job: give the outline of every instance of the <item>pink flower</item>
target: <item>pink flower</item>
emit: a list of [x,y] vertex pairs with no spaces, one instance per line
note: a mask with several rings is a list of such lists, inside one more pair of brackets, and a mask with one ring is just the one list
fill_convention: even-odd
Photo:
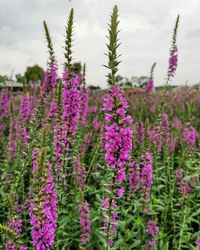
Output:
[[139,164],[136,162],[132,162],[130,163],[129,164],[129,189],[131,190],[135,189],[134,190],[138,189],[139,186],[140,174]]
[[141,159],[142,157],[142,166],[143,164],[141,180],[142,186],[142,190],[144,193],[145,198],[148,199],[150,198],[150,192],[153,181],[153,158],[150,152],[146,151],[148,152],[143,153]]
[[89,242],[90,232],[90,213],[89,206],[87,201],[83,201],[79,204],[80,220],[81,234],[80,239],[81,237],[81,244],[85,245],[86,244]]
[[124,187],[121,187],[117,189],[116,192],[119,198],[120,196],[120,199],[123,195],[125,191],[124,188]]

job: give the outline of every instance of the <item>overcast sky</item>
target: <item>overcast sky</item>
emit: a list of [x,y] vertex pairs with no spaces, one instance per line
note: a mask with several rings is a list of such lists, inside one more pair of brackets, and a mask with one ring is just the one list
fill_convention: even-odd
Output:
[[87,66],[87,76],[88,84],[99,85],[102,87],[106,87],[106,80],[105,76],[107,71],[102,65],[106,63],[107,59],[105,55],[106,47],[107,24],[109,21],[109,15],[114,5],[118,3],[120,18],[120,33],[121,45],[118,52],[122,54],[119,72],[120,75],[129,77],[134,76],[149,75],[150,68],[153,62],[157,62],[155,73],[155,81],[157,85],[164,83],[168,64],[168,57],[172,32],[177,14],[180,13],[180,23],[177,41],[179,53],[179,58],[177,74],[173,81],[174,84],[183,84],[188,80],[189,84],[200,81],[200,24],[199,20],[200,6],[200,0],[107,0],[13,0],[0,0],[0,74],[10,74],[14,69],[14,74],[19,73],[24,73],[27,65],[31,65],[38,64],[45,68],[48,57],[44,35],[42,21],[46,20],[51,34],[59,66],[61,71],[64,60],[63,55],[64,35],[64,26],[71,7],[73,7],[75,12],[74,61],[86,62]]

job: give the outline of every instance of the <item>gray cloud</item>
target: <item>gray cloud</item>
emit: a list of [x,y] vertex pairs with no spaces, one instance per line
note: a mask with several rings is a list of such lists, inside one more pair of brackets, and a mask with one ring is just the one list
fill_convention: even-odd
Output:
[[179,67],[174,82],[178,84],[183,83],[188,79],[190,83],[199,81],[199,58],[198,51],[200,51],[200,29],[198,17],[200,10],[200,0],[167,0],[163,1],[157,0],[137,0],[133,1],[129,0],[73,0],[69,1],[65,0],[34,0],[30,1],[24,0],[1,0],[0,7],[0,74],[9,74],[13,68],[15,73],[24,72],[27,65],[37,63],[45,67],[48,55],[43,31],[42,22],[45,18],[51,32],[59,65],[61,70],[64,59],[62,46],[64,42],[64,26],[71,7],[75,9],[75,25],[74,60],[80,60],[87,63],[88,73],[87,77],[89,84],[94,84],[106,86],[106,80],[105,76],[108,71],[101,66],[106,63],[107,59],[104,55],[106,51],[106,45],[107,24],[109,21],[109,15],[114,4],[118,4],[120,13],[120,36],[122,44],[119,49],[119,53],[122,53],[121,62],[119,73],[124,76],[143,75],[148,75],[152,62],[157,61],[157,67],[155,73],[155,80],[157,84],[163,84],[168,64],[168,55],[173,27],[178,12],[181,16],[180,25],[178,36],[179,60]]

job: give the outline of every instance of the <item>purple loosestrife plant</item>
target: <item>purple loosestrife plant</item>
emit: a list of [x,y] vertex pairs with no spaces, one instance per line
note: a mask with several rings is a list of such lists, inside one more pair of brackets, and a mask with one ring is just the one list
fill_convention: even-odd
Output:
[[111,248],[114,242],[114,238],[116,237],[117,230],[118,214],[118,209],[116,197],[112,199],[112,204],[110,204],[110,202],[109,198],[103,198],[102,201],[103,214],[105,219],[104,220],[103,224],[104,230],[104,234],[106,238],[109,234],[108,244]]
[[4,120],[4,119],[8,118],[9,112],[8,112],[10,105],[10,99],[8,90],[4,89],[2,91],[1,89],[0,96],[0,121]]
[[145,249],[148,250],[154,249],[156,246],[156,237],[158,236],[159,228],[156,224],[155,221],[151,220],[148,220],[146,228],[146,232],[151,239],[148,239],[146,243]]
[[132,190],[137,190],[139,187],[140,175],[140,171],[139,164],[136,162],[130,162],[129,165],[129,169],[128,167],[129,173],[129,188],[130,192]]
[[151,142],[154,146],[158,152],[158,153],[161,152],[163,145],[161,133],[161,128],[160,126],[157,126],[153,127],[154,128],[148,130],[148,135]]
[[54,138],[53,136],[54,144],[54,160],[55,164],[54,171],[55,169],[56,180],[60,179],[59,178],[59,173],[64,172],[64,165],[66,154],[67,149],[68,151],[68,142],[67,140],[65,131],[63,130],[62,115],[63,110],[62,103],[62,83],[60,80],[59,85],[59,87],[57,97],[57,106],[56,123],[54,126]]
[[172,45],[172,47],[170,51],[169,64],[169,68],[168,70],[170,71],[168,71],[171,76],[173,77],[175,73],[177,68],[178,56],[178,50],[176,45]]
[[170,126],[168,116],[167,114],[163,114],[162,120],[161,122],[161,126],[162,140],[163,140],[162,144],[166,147],[169,152],[173,152],[175,148],[175,143],[173,134],[170,131]]
[[29,95],[25,95],[24,97],[23,95],[20,101],[20,117],[23,122],[24,125],[28,120],[30,117],[31,105],[30,107],[31,103],[31,99]]
[[31,184],[31,192],[32,196],[29,208],[31,231],[33,246],[38,250],[44,249],[45,250],[52,249],[54,242],[55,232],[57,225],[57,208],[56,210],[57,202],[57,198],[56,191],[54,186],[55,184],[51,174],[51,163],[46,163],[45,156],[45,148],[40,149],[42,150],[35,149],[33,160],[33,164],[32,175],[33,173]]
[[95,118],[92,123],[93,126],[96,132],[97,131],[101,128],[102,125],[101,122],[100,122]]
[[82,82],[82,76],[74,73],[73,71],[72,62],[72,46],[73,38],[72,40],[73,33],[73,29],[74,13],[73,9],[71,9],[67,22],[66,28],[65,45],[64,50],[65,48],[65,54],[64,52],[65,60],[65,68],[63,73],[62,82],[64,89],[62,93],[63,101],[62,100],[63,110],[62,116],[63,126],[63,131],[67,134],[64,136],[68,137],[68,142],[70,138],[70,137],[75,134],[77,129],[80,116],[81,96],[81,90],[80,90]]
[[161,122],[161,128],[163,136],[166,137],[166,136],[169,131],[169,124],[168,115],[166,114],[164,114]]
[[81,89],[81,98],[80,113],[80,120],[83,126],[87,125],[86,124],[86,119],[88,111],[88,107],[89,95],[89,90],[86,86],[82,86]]
[[87,173],[85,168],[81,163],[79,155],[78,157],[74,157],[73,160],[72,165],[73,163],[73,174],[75,178],[77,185],[81,190],[84,190],[86,186],[85,180],[86,182],[86,177]]
[[182,168],[178,168],[176,171],[177,185],[178,189],[180,193],[181,194],[185,196],[189,194],[191,192],[191,188],[187,182],[183,180],[184,170]]
[[8,220],[8,226],[15,232],[16,236],[15,235],[16,239],[14,240],[7,240],[5,244],[5,250],[13,250],[17,249],[22,250],[27,250],[28,248],[23,245],[19,243],[19,239],[20,235],[22,232],[22,219],[21,219],[16,216]]
[[105,163],[112,169],[113,175],[112,180],[110,184],[111,189],[110,192],[110,197],[104,197],[103,202],[108,200],[107,215],[106,224],[104,220],[104,231],[106,240],[107,248],[111,247],[114,242],[114,237],[117,231],[117,199],[123,196],[125,190],[122,184],[126,178],[126,165],[131,157],[130,155],[132,147],[132,130],[128,125],[132,122],[132,118],[129,116],[127,114],[128,103],[122,95],[120,87],[116,85],[116,74],[118,70],[118,66],[119,62],[117,60],[118,57],[116,51],[119,45],[117,37],[118,31],[118,9],[115,5],[111,17],[111,23],[109,26],[109,35],[108,54],[109,60],[107,68],[110,69],[110,73],[108,75],[108,83],[112,85],[110,92],[105,96],[104,101],[103,109],[105,113],[105,130],[102,136],[102,142],[104,143],[105,157]]
[[117,172],[124,168],[126,164],[130,159],[130,152],[132,148],[132,131],[128,124],[132,123],[132,118],[126,115],[128,104],[126,100],[122,96],[121,91],[119,86],[114,86],[109,94],[105,97],[103,110],[105,111],[105,151],[105,161],[111,168],[116,170]]
[[83,126],[87,125],[86,124],[86,119],[88,111],[89,94],[89,90],[86,86],[85,79],[86,70],[86,66],[84,63],[83,70],[83,76],[81,90],[81,96],[80,113],[80,120]]
[[56,119],[57,117],[57,103],[55,99],[53,98],[50,105],[48,113],[48,117],[51,119]]
[[57,172],[60,171],[64,174],[66,174],[65,162],[67,158],[70,145],[73,141],[72,137],[76,132],[78,125],[80,110],[80,91],[81,77],[77,75],[71,76],[70,75],[67,70],[64,71],[62,84],[64,85],[64,89],[62,93],[62,103],[59,105],[62,105],[63,109],[62,115],[58,119],[57,123],[54,127],[54,142],[56,169]]
[[181,131],[183,126],[182,121],[176,117],[174,117],[172,124],[172,128],[176,129],[177,131]]
[[54,127],[54,151],[55,169],[55,174],[58,175],[58,172],[61,171],[62,167],[63,167],[63,163],[65,155],[65,150],[68,149],[68,144],[66,140],[65,133],[63,131],[62,125],[58,124],[57,123]]
[[11,250],[16,249],[23,250],[27,250],[27,247],[24,246],[21,240],[22,240],[22,220],[20,216],[21,211],[20,210],[18,214],[16,211],[16,207],[18,206],[18,199],[14,202],[9,194],[6,194],[7,201],[9,205],[8,211],[10,211],[10,217],[7,223],[9,230],[12,230],[12,234],[10,234],[14,237],[10,237],[5,243],[5,250]]
[[17,144],[19,136],[19,121],[13,118],[11,118],[9,133],[8,151],[10,157],[13,158],[14,158],[17,152]]
[[52,94],[57,82],[57,65],[55,61],[53,62],[51,62],[45,73],[44,83],[42,85],[40,95],[41,102],[44,104],[46,103],[48,99]]
[[28,128],[24,127],[22,128],[21,129],[21,136],[22,148],[22,152],[25,156],[27,147],[28,142],[28,138],[29,138],[27,129]]
[[63,94],[63,113],[62,117],[64,128],[66,132],[66,136],[70,136],[75,134],[78,126],[79,117],[80,113],[81,97],[80,87],[81,83],[81,76],[77,75],[72,76],[69,80],[69,74],[66,70],[63,75],[63,83],[64,87]]
[[179,22],[179,16],[178,14],[175,25],[173,32],[172,43],[170,51],[169,63],[167,75],[167,79],[166,83],[167,87],[169,85],[169,81],[174,77],[177,67],[178,57],[178,49],[176,43],[177,33]]
[[156,63],[154,63],[151,68],[150,74],[150,78],[149,78],[145,87],[146,94],[147,93],[151,93],[154,89],[154,82],[153,75],[154,69],[156,65]]
[[40,96],[42,103],[45,103],[52,94],[57,82],[57,72],[58,68],[56,60],[50,35],[46,22],[45,21],[43,22],[47,43],[47,44],[49,52],[49,56],[48,67],[45,73],[44,83],[42,85],[40,93]]
[[81,243],[82,245],[86,245],[89,241],[90,235],[90,214],[89,205],[87,201],[85,200],[81,202],[78,207],[79,208],[80,218],[81,235],[80,237],[81,239]]
[[27,123],[28,123],[31,116],[31,97],[29,95],[25,95],[21,97],[20,104],[20,115],[21,127],[20,132],[22,147],[22,153],[24,157],[26,155],[26,151],[28,142],[29,135],[28,134]]
[[139,144],[143,144],[144,143],[145,133],[144,123],[140,121],[137,123],[137,127],[138,133],[137,132],[138,136],[138,140]]
[[184,141],[190,146],[193,147],[191,146],[195,146],[196,142],[197,142],[198,134],[196,130],[190,125],[184,129],[183,134]]
[[153,180],[153,158],[151,153],[147,151],[148,152],[143,153],[141,157],[142,161],[142,170],[141,177],[142,191],[144,195],[144,198],[147,202],[150,198],[151,186],[152,186]]
[[[200,247],[200,236],[198,236],[196,240],[196,246],[199,247]],[[197,250],[199,250],[199,248],[194,249]]]

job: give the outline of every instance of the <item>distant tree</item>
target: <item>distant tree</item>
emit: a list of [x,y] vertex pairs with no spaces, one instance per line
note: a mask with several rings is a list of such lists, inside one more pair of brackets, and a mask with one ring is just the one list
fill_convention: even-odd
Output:
[[90,85],[89,88],[91,91],[99,90],[102,89],[98,86],[96,86]]
[[138,76],[133,76],[132,78],[131,76],[131,81],[133,85],[133,86],[141,88],[144,88],[146,85],[149,78],[149,77],[144,76],[136,77]]
[[[122,87],[132,87],[132,82],[126,77],[122,77],[121,75],[117,75],[116,77],[116,81],[117,85],[121,86]],[[110,83],[109,84],[110,86]]]
[[44,79],[44,72],[43,68],[42,68],[39,66],[37,65],[33,65],[35,66],[31,66],[27,67],[25,74],[25,77],[27,81],[28,82],[32,81],[33,82],[43,81]]
[[122,85],[120,84],[122,83],[124,78],[120,75],[117,75],[116,77],[116,81],[118,85]]
[[26,82],[26,77],[25,76],[20,74],[16,74],[15,77],[17,82],[24,83]]
[[132,87],[132,83],[130,79],[129,81],[129,78],[125,77],[122,77],[119,84],[121,87],[127,88],[131,88]]
[[10,79],[9,78],[7,75],[6,75],[0,75],[0,82],[4,82]]

